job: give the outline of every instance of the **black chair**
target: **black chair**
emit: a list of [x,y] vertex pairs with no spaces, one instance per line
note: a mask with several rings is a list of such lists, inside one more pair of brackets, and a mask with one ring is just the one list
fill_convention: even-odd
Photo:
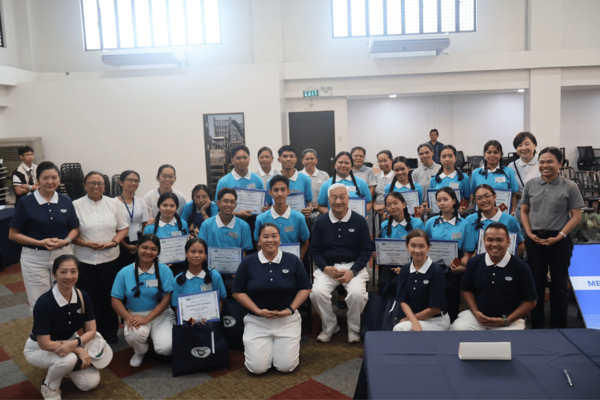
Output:
[[518,154],[519,153],[513,152],[509,153],[508,152],[508,157],[510,160],[510,162],[514,162],[520,158]]
[[501,160],[501,166],[504,167],[508,167],[513,160],[509,157],[502,157]]
[[120,176],[121,175],[117,174],[112,176],[111,195],[111,197],[115,198],[121,195],[122,191],[122,187],[119,183]]
[[467,156],[467,160],[471,163],[472,170],[473,170],[482,166],[482,164],[484,157],[482,156]]
[[407,165],[409,168],[409,169],[413,170],[418,168],[418,164],[419,160],[415,158],[407,158]]
[[111,190],[110,180],[108,176],[104,174],[103,176],[104,178],[105,187],[103,195],[108,197],[112,197],[110,188]]
[[73,200],[78,199],[85,195],[84,184],[83,185],[84,175],[80,163],[63,163],[60,168],[61,182],[64,188],[61,188],[61,192],[63,192]]
[[600,200],[600,177],[598,173],[593,171],[578,171],[576,175],[576,179],[581,183],[580,190],[584,199],[587,203],[589,208],[593,208],[593,203],[598,203]]
[[563,167],[569,167],[569,161],[566,156],[566,149],[563,147],[560,148],[563,158]]
[[469,175],[472,170],[472,166],[470,162],[466,160],[465,161],[464,152],[462,151],[457,151],[457,160],[455,164],[457,168],[463,172],[464,173],[468,173]]
[[578,157],[577,164],[578,170],[583,171],[590,171],[593,166],[600,164],[600,157],[596,157],[594,150],[592,146],[584,146],[582,147],[578,146]]
[[373,163],[369,162],[365,162],[364,165],[370,168],[373,168]]
[[567,179],[571,180],[575,180],[576,178],[576,173],[573,167],[562,167],[559,171],[560,175]]

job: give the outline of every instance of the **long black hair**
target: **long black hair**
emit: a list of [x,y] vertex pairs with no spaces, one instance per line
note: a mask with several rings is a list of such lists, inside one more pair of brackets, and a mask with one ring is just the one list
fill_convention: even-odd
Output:
[[[497,196],[495,191],[490,185],[486,184],[481,184],[476,187],[474,194],[473,194],[475,198],[477,192],[482,189],[483,189],[487,190],[491,192],[493,196]],[[477,219],[475,223],[475,229],[479,230],[483,228],[483,223],[481,222],[482,214],[482,210],[479,206],[478,208],[477,215]]]
[[[158,205],[159,210],[155,218],[155,221],[153,234],[156,235],[159,226],[159,222],[161,217],[160,206],[164,201],[168,199],[172,199],[175,203],[177,210],[179,206],[179,200],[176,194],[171,192],[166,193],[162,193],[157,202],[157,207]],[[179,231],[182,231],[183,227],[182,226],[182,222],[180,217],[176,211],[174,215],[177,221]]]
[[134,272],[136,284],[135,288],[132,290],[136,298],[140,296],[140,292],[139,269],[140,263],[139,256],[139,247],[150,240],[158,249],[158,253],[154,261],[155,273],[157,279],[158,285],[158,296],[157,301],[159,304],[162,300],[163,294],[162,283],[160,274],[158,256],[161,252],[160,239],[156,235],[152,234],[145,234],[139,240],[137,245],[138,247],[138,251],[136,252],[134,264]]
[[[406,202],[404,198],[400,192],[391,192],[386,196],[385,201],[391,196],[396,198],[404,204],[404,217],[407,223],[406,226],[406,231],[409,232],[413,229],[411,221],[411,216],[408,210]],[[387,232],[387,236],[391,238],[392,230],[392,222],[393,218],[388,219]]]
[[[188,226],[191,226],[194,221],[197,214],[197,207],[194,201],[194,196],[201,190],[205,191],[209,197],[209,201],[212,202],[214,198],[211,189],[207,185],[203,184],[198,184],[193,188],[192,193],[192,201],[193,209],[191,214],[187,221]],[[210,217],[212,216],[211,211],[211,205],[209,204],[206,211],[207,216]]]
[[[457,157],[457,151],[455,147],[451,145],[445,145],[440,152],[440,162],[441,160],[441,154],[443,151],[448,149],[452,151],[455,157]],[[441,183],[442,179],[440,177],[441,173],[442,173],[444,168],[443,165],[442,165],[435,176],[435,181],[439,183]],[[464,175],[460,169],[455,166],[455,171],[457,172],[459,181],[463,181]]]
[[[394,171],[394,165],[399,162],[400,162],[404,163],[408,170],[408,180],[411,187],[411,190],[415,190],[415,186],[413,181],[412,174],[409,167],[408,166],[408,161],[405,157],[401,156],[397,156],[399,157],[394,158],[392,164],[392,171]],[[390,189],[389,191],[390,193],[394,191],[395,185],[397,181],[397,179],[394,172],[394,177],[391,183]]]
[[507,177],[505,178],[509,178],[504,169],[502,165],[502,157],[503,153],[502,146],[497,140],[489,140],[484,146],[484,153],[483,166],[479,173],[487,179],[488,173],[487,161],[485,158],[485,154],[490,146],[494,146],[500,153],[501,157],[498,164],[499,171]]
[[[204,278],[205,283],[212,283],[213,281],[210,271],[208,268],[208,248],[207,244],[203,239],[199,238],[192,238],[186,242],[185,249],[186,255],[191,246],[199,242],[204,248],[206,258],[202,264],[202,269],[206,274]],[[186,257],[184,264],[183,272],[178,276],[177,281],[178,285],[183,285],[186,281],[186,274],[189,268],[189,263]]]
[[[453,209],[453,217],[456,217],[457,221],[460,220],[460,215],[459,210],[460,204],[457,197],[455,192],[452,188],[446,187],[441,187],[436,193],[436,202],[437,200],[437,196],[442,192],[444,192],[448,194],[454,202]],[[440,208],[440,212],[437,218],[435,219],[434,226],[436,226],[441,218],[443,218],[443,213],[441,209]]]
[[[332,181],[332,185],[336,183],[337,172],[335,168],[335,165],[340,157],[345,156],[349,158],[351,163],[351,167],[353,167],[354,163],[352,158],[351,153],[343,151],[339,153],[335,156],[334,163],[334,168]],[[365,195],[361,193],[361,192],[351,168],[349,174],[355,187],[357,195],[362,198],[366,196]]]

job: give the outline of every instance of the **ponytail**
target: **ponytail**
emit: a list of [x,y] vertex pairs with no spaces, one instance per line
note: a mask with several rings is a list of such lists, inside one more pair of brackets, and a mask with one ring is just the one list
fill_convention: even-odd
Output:
[[161,213],[159,210],[155,218],[155,220],[153,234],[156,235],[159,226],[159,222],[161,217]]
[[159,303],[162,301],[163,295],[162,283],[161,279],[159,266],[158,257],[154,260],[155,272],[158,284],[157,303]]
[[480,207],[477,212],[477,219],[475,225],[475,229],[478,230],[482,229],[483,227],[483,223],[481,222],[482,214],[482,210]]
[[352,181],[355,187],[357,195],[362,198],[366,197],[364,196],[366,195],[362,194],[358,185],[355,177],[351,169],[350,171],[350,175],[352,179]]
[[183,235],[187,234],[187,232],[182,232],[183,229],[181,217],[175,211],[174,217],[176,218],[178,226],[178,229],[182,234]]
[[411,187],[411,190],[415,190],[415,185],[412,177],[412,173],[409,169],[408,175],[408,179]]

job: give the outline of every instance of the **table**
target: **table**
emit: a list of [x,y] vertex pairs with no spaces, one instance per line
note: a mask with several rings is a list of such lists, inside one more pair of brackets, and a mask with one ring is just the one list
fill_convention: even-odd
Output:
[[[440,398],[526,398],[530,399],[547,398],[573,399],[600,398],[600,331],[588,329],[554,330],[447,332],[368,332],[365,338],[364,358],[354,398],[389,399],[414,398],[427,399]],[[482,342],[511,341],[512,361],[462,361],[457,357],[459,342]],[[574,386],[569,386],[563,370],[568,370]]]
[[0,271],[7,267],[17,263],[20,261],[21,245],[8,239],[9,225],[15,212],[14,208],[7,209],[1,210],[0,211]]

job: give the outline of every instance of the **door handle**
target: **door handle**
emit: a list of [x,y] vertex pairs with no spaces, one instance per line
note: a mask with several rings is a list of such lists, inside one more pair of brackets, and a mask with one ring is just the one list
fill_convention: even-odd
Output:
[[331,159],[330,157],[330,161],[334,161],[334,160],[333,156]]

